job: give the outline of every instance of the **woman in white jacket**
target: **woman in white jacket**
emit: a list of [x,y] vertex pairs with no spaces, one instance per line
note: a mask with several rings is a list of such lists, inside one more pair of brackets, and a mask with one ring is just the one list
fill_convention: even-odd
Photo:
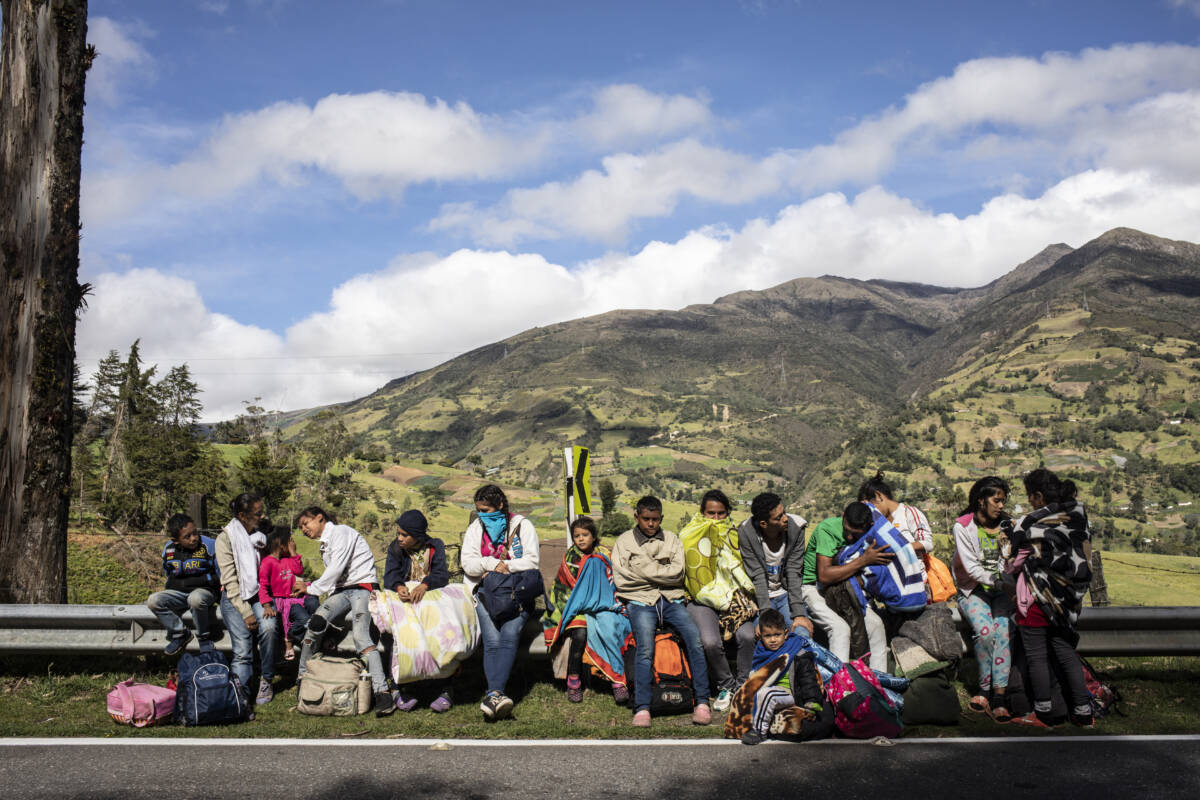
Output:
[[298,667],[298,681],[303,680],[309,658],[318,649],[329,626],[350,617],[352,634],[356,649],[365,658],[372,683],[376,716],[385,716],[395,711],[395,699],[390,692],[377,644],[371,637],[369,604],[373,592],[379,588],[373,552],[361,534],[349,526],[335,524],[321,508],[315,506],[304,509],[298,517],[299,526],[306,537],[320,540],[320,550],[324,566],[323,574],[304,588],[307,593],[316,596],[329,595],[309,620]]
[[974,632],[974,645],[979,671],[979,693],[968,702],[971,710],[990,714],[998,723],[1011,720],[1006,694],[1011,666],[1011,644],[1010,619],[1015,609],[1010,593],[1011,578],[1004,574],[1001,550],[1005,538],[999,527],[1005,517],[1004,508],[1009,492],[1008,484],[1000,477],[990,476],[976,481],[968,495],[968,507],[953,526],[955,549],[953,572],[958,591],[957,602],[961,614],[967,618]]
[[[473,592],[490,572],[505,574],[539,569],[539,540],[533,524],[524,517],[511,513],[506,495],[498,486],[489,484],[479,488],[473,497],[478,517],[465,530],[461,548],[461,560],[464,573],[464,584]],[[522,630],[533,612],[532,608],[524,608],[517,616],[498,625],[492,619],[483,603],[476,598],[476,607],[483,647],[483,662],[488,691],[480,707],[486,720],[503,719],[511,714],[514,702],[504,693],[515,658]]]

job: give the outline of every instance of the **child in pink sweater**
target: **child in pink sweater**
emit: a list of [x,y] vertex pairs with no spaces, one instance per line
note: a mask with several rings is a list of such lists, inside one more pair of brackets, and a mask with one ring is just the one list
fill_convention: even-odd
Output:
[[268,554],[261,559],[259,570],[259,598],[266,616],[282,616],[285,648],[284,659],[289,661],[295,658],[295,645],[300,644],[309,619],[316,610],[316,596],[305,594],[303,582],[297,592],[296,578],[303,575],[303,563],[289,529],[285,526],[277,526],[267,535],[266,550]]

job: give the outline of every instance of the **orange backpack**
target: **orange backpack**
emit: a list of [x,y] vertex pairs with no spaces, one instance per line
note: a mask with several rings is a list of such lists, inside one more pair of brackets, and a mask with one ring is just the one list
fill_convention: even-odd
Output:
[[[691,713],[694,703],[692,674],[682,639],[675,631],[660,628],[655,636],[655,650],[652,666],[650,711],[655,714]],[[625,654],[626,676],[630,692],[634,692],[635,658],[635,647],[630,633]]]
[[954,595],[956,588],[950,569],[943,561],[929,553],[924,553],[923,558],[926,571],[926,585],[930,603],[937,603],[946,601]]

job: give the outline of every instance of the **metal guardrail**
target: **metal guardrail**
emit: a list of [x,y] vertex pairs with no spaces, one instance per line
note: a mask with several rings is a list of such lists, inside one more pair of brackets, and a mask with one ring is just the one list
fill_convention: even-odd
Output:
[[[0,604],[0,653],[160,653],[166,643],[165,630],[145,605],[32,605]],[[1085,608],[1078,625],[1080,636],[1078,650],[1085,655],[1135,656],[1200,655],[1200,607],[1155,607],[1112,606],[1100,608]],[[540,632],[540,621],[534,618],[522,635],[532,656],[545,656],[546,650]],[[954,611],[955,620],[966,641],[970,640],[969,625]],[[215,644],[219,650],[230,651],[230,638],[226,635]],[[189,613],[183,617],[190,628]],[[188,649],[197,649],[194,639]],[[347,639],[346,648],[353,649]]]
[[[117,653],[141,654],[161,652],[167,643],[166,633],[156,616],[144,605],[20,604],[0,604],[0,653],[59,653],[82,654]],[[533,618],[523,633],[522,641],[527,642],[530,655],[544,656],[546,652],[539,618]],[[227,634],[215,642],[216,649],[227,652],[231,651],[231,640]],[[348,631],[337,649],[355,652]],[[185,612],[183,619],[189,630],[193,630],[190,612]],[[195,653],[199,648],[194,638],[186,648]],[[215,611],[220,622],[220,608]]]

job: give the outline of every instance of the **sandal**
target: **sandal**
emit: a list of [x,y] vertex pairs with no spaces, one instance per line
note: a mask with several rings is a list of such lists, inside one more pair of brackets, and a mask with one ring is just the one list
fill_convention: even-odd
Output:
[[989,701],[984,695],[978,695],[971,698],[968,704],[968,708],[972,711],[979,713],[988,713],[990,709]]
[[997,723],[1004,724],[1012,720],[1012,714],[1008,707],[1007,692],[997,692],[993,691],[990,702],[990,717]]
[[295,659],[295,653],[294,649],[289,649],[284,651],[283,658],[284,661],[291,661]]

